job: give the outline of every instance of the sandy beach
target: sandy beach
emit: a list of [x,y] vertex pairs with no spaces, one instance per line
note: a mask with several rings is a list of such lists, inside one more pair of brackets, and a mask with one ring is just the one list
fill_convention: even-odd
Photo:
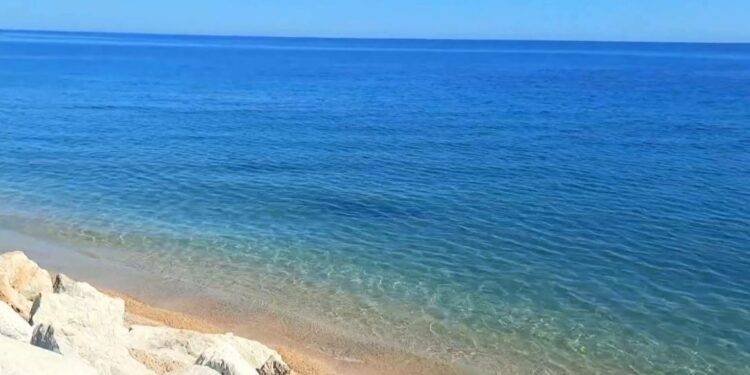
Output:
[[[451,366],[404,353],[391,352],[385,349],[379,349],[356,343],[346,343],[329,333],[317,331],[314,338],[312,330],[302,335],[273,316],[254,316],[243,322],[239,316],[228,316],[224,313],[215,314],[222,307],[199,301],[175,300],[170,302],[176,308],[182,308],[192,314],[156,307],[125,293],[112,290],[104,290],[107,294],[125,300],[127,316],[129,323],[147,325],[159,325],[208,333],[220,333],[230,331],[242,336],[260,341],[278,351],[293,370],[299,375],[326,375],[349,374],[367,375],[384,374],[463,374]],[[355,355],[358,357],[340,356],[336,354]],[[321,339],[326,342],[321,345]]]
[[84,281],[109,295],[125,300],[126,320],[129,324],[164,326],[207,333],[231,332],[239,336],[258,341],[279,352],[295,373],[302,375],[321,375],[430,374],[468,374],[472,372],[429,358],[422,357],[369,341],[359,340],[344,336],[332,329],[316,323],[247,307],[226,298],[219,298],[210,292],[175,282],[166,278],[89,254],[34,238],[6,231],[0,231],[1,244],[0,253],[20,249],[43,268],[52,274],[63,273],[77,280]]

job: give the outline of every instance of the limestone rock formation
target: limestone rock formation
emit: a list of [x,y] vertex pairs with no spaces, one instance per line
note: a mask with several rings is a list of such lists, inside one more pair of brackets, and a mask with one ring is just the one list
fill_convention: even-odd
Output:
[[196,360],[196,364],[212,368],[222,375],[258,375],[257,371],[248,363],[244,359],[240,353],[232,346],[225,343],[207,348]]
[[0,336],[3,336],[23,342],[27,343],[30,341],[32,329],[30,325],[15,311],[8,305],[4,302],[0,301]]
[[19,252],[11,252],[0,255],[0,375],[53,374],[62,375],[291,375],[291,370],[278,353],[258,342],[228,334],[210,334],[161,326],[125,325],[125,304],[123,300],[105,295],[89,284],[76,281],[60,273],[52,281],[48,272]]
[[30,321],[35,327],[32,343],[67,356],[79,357],[96,368],[101,375],[137,374],[150,375],[154,374],[142,364],[133,358],[124,344],[127,331],[124,325],[124,301],[112,298],[101,293],[86,283],[75,282],[73,287],[62,290],[58,289],[61,293],[41,293],[35,301],[32,308]]
[[178,371],[167,374],[169,375],[220,375],[220,373],[208,367],[199,365],[192,365],[188,367]]
[[34,262],[29,259],[23,252],[16,251],[0,254],[0,301],[6,302],[26,320],[29,316],[29,311],[32,305],[32,300],[40,293],[52,291],[52,284],[50,275],[46,270],[42,269]]
[[187,364],[193,363],[200,354],[212,346],[227,343],[240,353],[243,359],[247,362],[262,375],[287,375],[291,372],[289,368],[277,352],[260,343],[229,334],[206,334],[193,331],[162,327],[133,325],[128,334],[128,347],[151,353],[163,361],[175,361]]
[[24,343],[4,337],[0,336],[0,374],[7,375],[35,375],[39,374],[60,375],[98,375],[95,369],[78,359],[70,357],[66,357],[56,353]]

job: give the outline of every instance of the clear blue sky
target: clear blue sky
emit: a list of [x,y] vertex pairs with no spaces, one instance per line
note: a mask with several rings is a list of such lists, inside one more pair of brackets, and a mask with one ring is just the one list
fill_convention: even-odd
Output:
[[750,0],[306,0],[0,0],[0,29],[22,29],[204,34],[292,36],[455,38],[600,40],[719,41],[750,41]]

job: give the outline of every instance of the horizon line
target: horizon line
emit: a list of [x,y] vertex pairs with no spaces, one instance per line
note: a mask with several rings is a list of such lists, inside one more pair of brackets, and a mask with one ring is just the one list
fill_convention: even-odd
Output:
[[129,31],[85,30],[27,29],[8,29],[0,27],[0,32],[26,32],[59,33],[98,34],[133,35],[158,36],[175,36],[208,37],[247,38],[276,38],[299,39],[333,39],[356,40],[401,40],[424,41],[469,41],[526,42],[554,42],[587,43],[628,43],[675,44],[734,44],[741,45],[750,44],[750,41],[678,41],[656,40],[597,40],[575,39],[546,39],[522,38],[518,39],[500,38],[476,38],[424,37],[369,37],[347,36],[304,36],[280,35],[223,34],[219,33],[215,34],[195,33],[155,32]]

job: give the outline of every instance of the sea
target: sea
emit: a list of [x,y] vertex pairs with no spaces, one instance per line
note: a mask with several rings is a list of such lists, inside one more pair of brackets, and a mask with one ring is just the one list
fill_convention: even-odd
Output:
[[80,253],[211,290],[230,292],[244,303],[332,328],[342,334],[457,365],[478,374],[750,374],[750,44],[728,44],[291,38],[82,33],[0,30],[0,231],[0,247],[14,233],[67,247]]

